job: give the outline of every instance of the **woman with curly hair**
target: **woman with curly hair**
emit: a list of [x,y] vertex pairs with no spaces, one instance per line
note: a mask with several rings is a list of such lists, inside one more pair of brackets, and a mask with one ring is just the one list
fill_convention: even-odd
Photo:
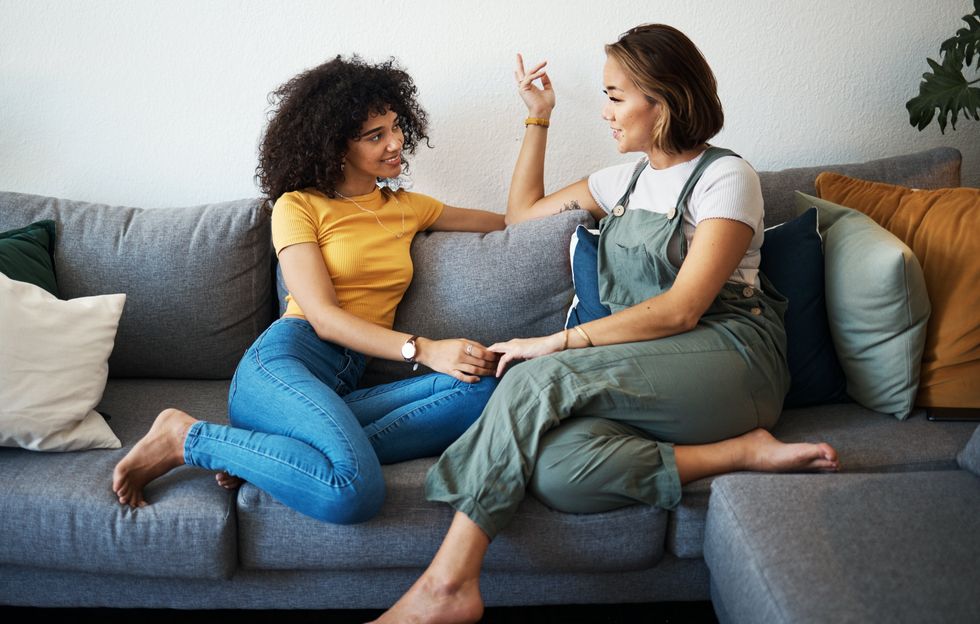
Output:
[[[379,512],[385,490],[380,464],[439,454],[478,417],[496,384],[494,372],[498,356],[477,342],[465,339],[434,340],[392,330],[396,308],[413,277],[410,243],[417,232],[427,230],[486,232],[504,228],[503,214],[452,207],[425,195],[379,186],[402,173],[405,152],[411,154],[426,135],[427,120],[410,77],[391,60],[375,65],[339,56],[290,80],[270,96],[275,108],[260,148],[257,179],[272,208],[273,242],[289,293],[286,311],[247,350],[230,385],[228,426],[201,421],[175,408],[162,411],[147,434],[114,469],[113,488],[121,504],[145,506],[142,490],[147,483],[183,463],[218,471],[217,482],[230,489],[247,480],[290,507],[325,522],[352,523],[367,520]],[[427,365],[435,373],[370,388],[356,389],[369,357]]]

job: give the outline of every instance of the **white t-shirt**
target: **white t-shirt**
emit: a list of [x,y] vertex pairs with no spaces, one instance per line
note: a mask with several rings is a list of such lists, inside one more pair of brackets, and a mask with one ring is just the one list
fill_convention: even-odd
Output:
[[[717,159],[707,168],[691,193],[683,219],[682,229],[690,246],[697,224],[708,218],[725,218],[743,222],[753,229],[754,234],[745,255],[729,281],[748,284],[760,289],[759,273],[760,251],[764,236],[764,211],[761,187],[757,173],[743,158],[727,156]],[[703,155],[693,160],[660,170],[645,165],[629,202],[628,210],[638,209],[667,214],[675,205],[682,189]],[[636,164],[628,163],[603,169],[588,176],[588,187],[594,199],[608,214],[625,192]]]

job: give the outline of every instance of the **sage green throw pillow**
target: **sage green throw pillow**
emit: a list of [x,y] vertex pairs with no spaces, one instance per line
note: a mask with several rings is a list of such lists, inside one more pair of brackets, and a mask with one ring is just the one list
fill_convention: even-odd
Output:
[[920,364],[925,343],[927,323],[931,310],[921,266],[912,251],[896,237],[862,213],[797,191],[796,208],[798,214],[812,207],[818,209],[818,227],[824,246],[826,306],[832,339],[847,381],[847,394],[864,407],[905,419],[912,411],[919,381]]
[[30,283],[39,286],[56,297],[60,297],[55,275],[53,254],[56,234],[55,222],[51,220],[44,220],[13,230],[0,233],[0,272],[13,280]]

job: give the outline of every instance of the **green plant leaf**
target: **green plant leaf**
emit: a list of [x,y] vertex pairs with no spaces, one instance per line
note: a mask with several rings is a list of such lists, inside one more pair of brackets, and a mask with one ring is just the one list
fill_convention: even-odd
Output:
[[972,66],[975,55],[980,68],[980,0],[976,0],[975,12],[962,18],[968,27],[958,29],[956,34],[942,43],[940,49],[945,61],[945,56],[954,51],[959,54],[967,67]]
[[919,95],[907,102],[906,107],[910,115],[910,123],[921,131],[931,122],[938,108],[937,120],[943,135],[948,120],[954,130],[959,111],[963,111],[966,117],[980,120],[980,88],[971,87],[962,72],[963,55],[956,49],[950,49],[945,56],[942,66],[930,57],[927,61],[933,71],[923,74],[923,80],[920,84]]

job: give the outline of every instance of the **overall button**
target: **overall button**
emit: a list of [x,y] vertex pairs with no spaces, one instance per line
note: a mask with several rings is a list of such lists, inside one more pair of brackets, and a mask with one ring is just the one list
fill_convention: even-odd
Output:
[[667,213],[666,214],[666,219],[671,220],[676,216],[677,212],[677,211],[675,207],[671,207]]
[[749,286],[747,286],[743,289],[742,293],[744,297],[749,298],[753,296],[754,292],[753,288]]
[[760,307],[754,307],[750,310],[753,315],[759,316],[757,315],[761,315],[762,311]]
[[621,205],[616,205],[612,211],[612,215],[616,217],[620,217],[624,214],[625,210],[625,208]]

